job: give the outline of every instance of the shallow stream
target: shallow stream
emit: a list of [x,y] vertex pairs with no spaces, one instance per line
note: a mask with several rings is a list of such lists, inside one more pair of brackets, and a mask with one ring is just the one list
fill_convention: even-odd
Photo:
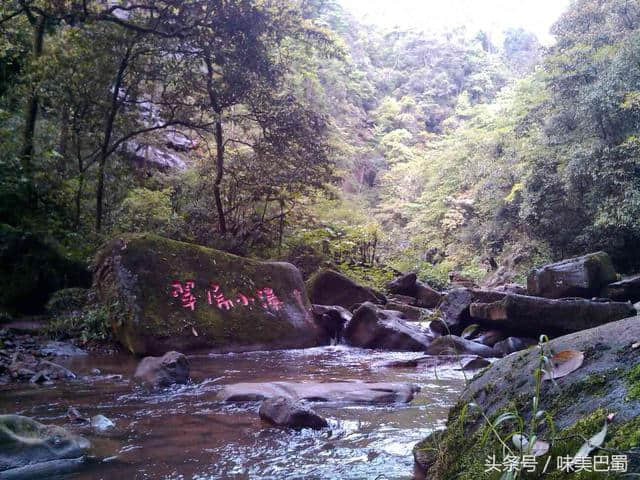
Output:
[[[412,447],[430,431],[444,425],[448,408],[453,405],[464,384],[464,375],[451,366],[426,369],[381,367],[384,362],[413,358],[419,354],[364,350],[341,346],[298,350],[190,356],[192,383],[155,394],[145,392],[130,380],[137,362],[130,356],[83,356],[56,360],[78,374],[78,379],[49,386],[19,385],[0,387],[0,413],[20,413],[40,421],[70,427],[65,413],[70,406],[76,407],[83,416],[105,415],[116,423],[116,431],[107,436],[88,435],[100,460],[64,478],[78,480],[184,479],[189,480],[230,479],[321,479],[352,480],[411,479],[413,475]],[[380,406],[316,404],[312,407],[329,421],[330,430],[296,432],[274,428],[262,423],[257,414],[259,403],[225,404],[215,400],[216,391],[224,384],[248,381],[275,381],[280,380],[318,382],[348,380],[384,382],[414,382],[422,388],[411,403]],[[93,368],[100,368],[100,375],[91,375]]]

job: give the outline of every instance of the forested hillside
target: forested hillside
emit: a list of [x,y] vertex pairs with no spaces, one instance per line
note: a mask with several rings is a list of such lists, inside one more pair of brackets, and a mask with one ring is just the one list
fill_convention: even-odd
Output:
[[557,44],[544,49],[532,33],[512,28],[498,42],[486,32],[455,30],[443,35],[417,31],[385,30],[358,22],[334,0],[283,2],[144,1],[131,6],[126,3],[5,1],[0,8],[0,169],[0,221],[54,239],[73,257],[86,261],[100,244],[119,232],[151,231],[174,238],[250,256],[289,259],[307,274],[326,261],[376,285],[392,274],[378,265],[416,271],[435,284],[443,284],[454,269],[477,279],[514,281],[533,264],[605,248],[623,270],[639,266],[640,200],[637,133],[640,107],[640,7],[634,2],[615,0],[576,0],[553,28]]

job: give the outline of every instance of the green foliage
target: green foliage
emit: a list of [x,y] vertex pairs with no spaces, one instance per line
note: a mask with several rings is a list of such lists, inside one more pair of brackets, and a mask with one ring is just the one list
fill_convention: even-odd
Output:
[[155,232],[164,236],[173,237],[181,229],[182,220],[174,210],[171,199],[174,191],[169,187],[161,190],[152,190],[140,187],[130,190],[122,202],[116,215],[117,223],[115,229],[121,232],[141,232],[148,231]]
[[112,335],[108,312],[103,308],[91,308],[83,311],[72,311],[56,316],[49,321],[44,330],[45,335],[55,339],[79,338],[83,343],[94,342],[101,342],[112,339]]

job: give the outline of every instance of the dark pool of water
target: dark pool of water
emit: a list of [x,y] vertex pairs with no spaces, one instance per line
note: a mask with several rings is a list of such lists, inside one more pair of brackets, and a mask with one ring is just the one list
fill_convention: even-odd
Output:
[[[413,470],[411,447],[428,433],[444,424],[448,408],[453,405],[464,384],[464,375],[450,367],[426,370],[384,368],[379,365],[385,361],[412,358],[417,354],[372,351],[337,346],[299,350],[190,356],[193,384],[154,394],[145,392],[130,381],[137,362],[128,356],[86,356],[60,361],[77,373],[79,379],[50,386],[25,385],[0,388],[0,413],[17,413],[33,417],[40,421],[69,427],[66,417],[68,406],[74,406],[85,416],[104,414],[116,423],[116,433],[106,437],[90,435],[98,461],[65,478],[77,480],[100,479],[194,479],[338,479],[342,480],[411,479]],[[382,406],[312,406],[330,422],[330,430],[294,432],[273,428],[261,422],[257,414],[259,403],[227,404],[216,401],[215,394],[222,384],[244,381],[336,381],[349,380],[411,382],[421,385],[422,390],[411,403]],[[102,371],[99,377],[91,377],[90,370],[97,367]]]

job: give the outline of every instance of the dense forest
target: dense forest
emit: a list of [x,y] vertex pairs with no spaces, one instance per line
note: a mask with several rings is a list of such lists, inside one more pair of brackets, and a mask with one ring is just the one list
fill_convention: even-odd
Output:
[[[573,0],[552,26],[553,41],[546,43],[526,28],[514,26],[501,32],[460,27],[432,31],[371,25],[354,16],[341,0],[2,0],[0,12],[0,478],[387,479],[458,479],[623,478],[640,475],[640,84],[640,3],[636,0]],[[489,12],[500,2],[483,1]],[[450,3],[414,1],[421,6]]]
[[249,256],[295,260],[307,274],[326,261],[376,284],[389,278],[388,266],[400,270],[413,269],[438,286],[452,270],[480,279],[518,280],[535,263],[604,248],[624,270],[640,263],[635,245],[640,237],[638,184],[639,40],[640,6],[620,0],[576,0],[552,28],[557,43],[544,49],[532,34],[520,28],[507,31],[499,44],[488,33],[457,30],[441,35],[399,29],[388,31],[360,23],[333,0],[289,2],[146,1],[135,3],[32,1],[4,1],[0,13],[0,153],[0,221],[53,239],[71,256],[86,261],[101,243],[118,232],[148,231]]

